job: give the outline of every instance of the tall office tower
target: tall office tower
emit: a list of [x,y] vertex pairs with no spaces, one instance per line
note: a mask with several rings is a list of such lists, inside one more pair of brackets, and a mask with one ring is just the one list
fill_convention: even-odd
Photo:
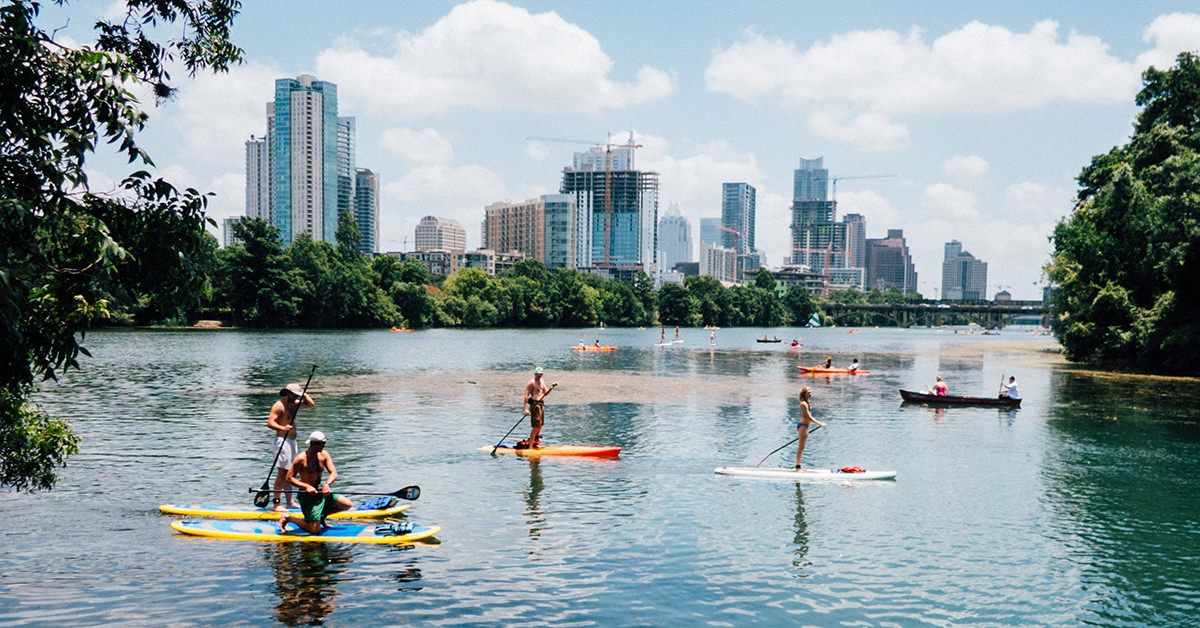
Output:
[[741,255],[755,251],[755,219],[756,191],[754,187],[746,183],[727,183],[722,183],[722,214],[721,223],[725,228],[722,234],[722,246],[733,249]]
[[706,243],[702,243],[700,249],[699,274],[711,276],[722,282],[736,282],[737,255],[733,249]]
[[245,203],[245,216],[266,220],[270,220],[269,156],[267,139],[251,137],[245,144],[246,172]]
[[915,293],[917,289],[917,275],[901,229],[888,229],[886,238],[866,240],[866,255],[867,283],[866,288],[884,290],[894,287],[900,289],[903,294]]
[[419,251],[434,250],[466,250],[466,237],[465,230],[457,221],[430,216],[426,216],[420,220],[415,229],[415,250]]
[[671,203],[660,222],[658,227],[659,237],[659,251],[661,255],[661,270],[671,270],[678,262],[689,262],[694,261],[692,242],[689,223],[680,210],[677,203]]
[[724,232],[717,226],[721,224],[721,218],[700,218],[699,241],[701,245],[706,243],[710,244],[719,245],[722,243],[722,235]]
[[577,211],[575,265],[579,267],[637,267],[649,273],[653,270],[657,245],[658,173],[633,170],[633,147],[609,147],[607,153],[594,148],[585,153],[576,153],[571,168],[564,168],[560,192],[574,196]]
[[485,207],[485,216],[483,226],[483,248],[502,253],[516,251],[527,257],[540,261],[549,268],[572,268],[575,260],[575,236],[574,196],[564,194],[549,194],[521,202],[508,201],[493,203]]
[[809,200],[824,201],[828,199],[829,171],[823,167],[823,156],[812,159],[799,158],[799,168],[794,171],[794,193],[793,197],[794,201]]
[[[338,117],[337,130],[337,159],[336,164],[337,186],[337,213],[347,212],[354,218],[356,200],[354,187],[356,180],[356,121],[354,117]],[[359,223],[358,228],[362,231],[363,225]]]
[[947,242],[945,248],[946,257],[942,267],[942,300],[986,300],[987,270],[987,263],[977,259],[962,248],[961,242],[955,241]]
[[337,88],[335,84],[318,80],[310,75],[301,75],[296,78],[276,79],[275,96],[269,132],[271,184],[271,221],[281,231],[284,244],[289,244],[298,233],[309,232],[315,240],[333,241],[337,229],[338,191],[338,141]]
[[356,169],[354,190],[355,194],[353,216],[362,235],[358,249],[365,254],[372,255],[379,251],[379,176],[368,169]]
[[846,261],[847,267],[856,268],[865,268],[866,262],[866,231],[865,216],[855,213],[845,214],[842,220],[846,225]]

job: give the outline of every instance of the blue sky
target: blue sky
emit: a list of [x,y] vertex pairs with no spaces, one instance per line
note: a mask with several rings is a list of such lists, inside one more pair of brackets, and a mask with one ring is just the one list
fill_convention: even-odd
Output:
[[[1192,2],[825,2],[473,2],[247,2],[235,25],[235,41],[246,50],[247,62],[227,74],[183,80],[178,98],[153,110],[142,140],[162,172],[176,182],[215,192],[209,214],[216,219],[243,213],[244,140],[265,131],[265,108],[276,78],[308,73],[339,84],[340,113],[358,118],[358,165],[381,174],[381,249],[393,252],[411,244],[414,225],[425,214],[453,218],[465,226],[470,247],[478,246],[484,205],[556,192],[562,167],[587,145],[530,141],[531,136],[623,141],[632,130],[641,145],[636,164],[661,173],[660,212],[675,202],[696,227],[700,218],[719,216],[721,182],[745,180],[758,188],[757,242],[769,265],[778,266],[787,253],[792,174],[800,158],[823,156],[832,176],[895,176],[844,180],[838,186],[839,214],[864,213],[869,237],[883,237],[888,228],[904,229],[926,297],[939,297],[943,242],[954,238],[989,265],[989,294],[1004,287],[1017,298],[1040,298],[1040,270],[1049,258],[1052,226],[1071,210],[1076,176],[1093,156],[1127,140],[1136,108],[1132,102],[1145,66],[1169,64],[1180,50],[1200,50],[1200,9]],[[62,36],[83,41],[95,16],[116,14],[123,4],[85,3],[44,9],[44,25],[70,21]],[[94,188],[128,174],[125,165],[100,157],[91,166]]]

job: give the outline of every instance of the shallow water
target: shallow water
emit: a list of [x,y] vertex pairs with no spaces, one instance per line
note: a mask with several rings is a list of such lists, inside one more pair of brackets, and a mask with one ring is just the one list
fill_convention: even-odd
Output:
[[[682,343],[657,348],[659,329],[611,330],[359,332],[118,331],[88,334],[85,370],[45,386],[38,399],[51,413],[69,418],[85,440],[53,492],[1,495],[0,627],[26,625],[513,625],[1077,626],[1181,626],[1194,621],[1200,601],[1200,507],[1194,478],[1200,474],[1200,390],[1195,381],[1115,376],[1078,371],[1058,361],[1053,340],[1011,327],[999,336],[969,336],[940,330],[721,329],[712,347],[707,330],[681,329]],[[303,380],[313,362],[319,366],[311,388],[318,405],[297,417],[301,432],[324,430],[345,490],[392,490],[418,483],[424,494],[406,514],[411,521],[443,526],[436,542],[404,548],[365,545],[237,542],[184,537],[171,531],[158,503],[246,503],[265,475],[272,451],[264,417],[282,383]],[[802,485],[716,476],[714,466],[749,466],[795,436],[796,392],[802,384],[814,387],[813,412],[830,426],[811,435],[804,461],[818,467],[853,465],[899,471],[896,482]],[[525,459],[479,452],[520,420],[521,390],[535,364],[561,384],[548,400],[546,443],[620,445],[620,459]],[[994,395],[1002,373],[1017,375],[1025,401],[1019,411],[901,405],[897,388],[926,389],[940,373],[955,394]],[[858,356],[869,376],[807,376],[795,369],[828,356],[843,365]],[[621,348],[605,354],[568,351],[569,345],[598,340]],[[753,342],[764,334],[803,341],[803,348]],[[790,466],[794,447],[768,458],[764,466]]]

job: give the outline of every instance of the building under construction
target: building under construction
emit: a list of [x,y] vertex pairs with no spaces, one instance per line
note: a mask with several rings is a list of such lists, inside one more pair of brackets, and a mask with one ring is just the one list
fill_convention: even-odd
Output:
[[623,147],[595,148],[585,153],[577,153],[572,167],[564,169],[560,193],[574,195],[577,210],[576,229],[576,266],[580,268],[637,268],[652,276],[657,242],[659,173],[633,170],[632,147]]

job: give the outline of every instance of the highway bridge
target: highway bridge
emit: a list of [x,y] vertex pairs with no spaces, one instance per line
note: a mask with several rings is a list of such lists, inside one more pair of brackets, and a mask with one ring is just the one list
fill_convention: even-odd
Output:
[[1017,319],[1035,320],[1042,325],[1048,325],[1050,313],[1048,305],[1042,301],[980,301],[946,302],[926,301],[917,303],[889,304],[830,304],[823,307],[824,313],[837,323],[852,315],[861,314],[873,315],[878,323],[883,318],[900,327],[921,326],[941,326],[944,315],[953,314],[965,317],[968,321],[987,328],[997,327]]

